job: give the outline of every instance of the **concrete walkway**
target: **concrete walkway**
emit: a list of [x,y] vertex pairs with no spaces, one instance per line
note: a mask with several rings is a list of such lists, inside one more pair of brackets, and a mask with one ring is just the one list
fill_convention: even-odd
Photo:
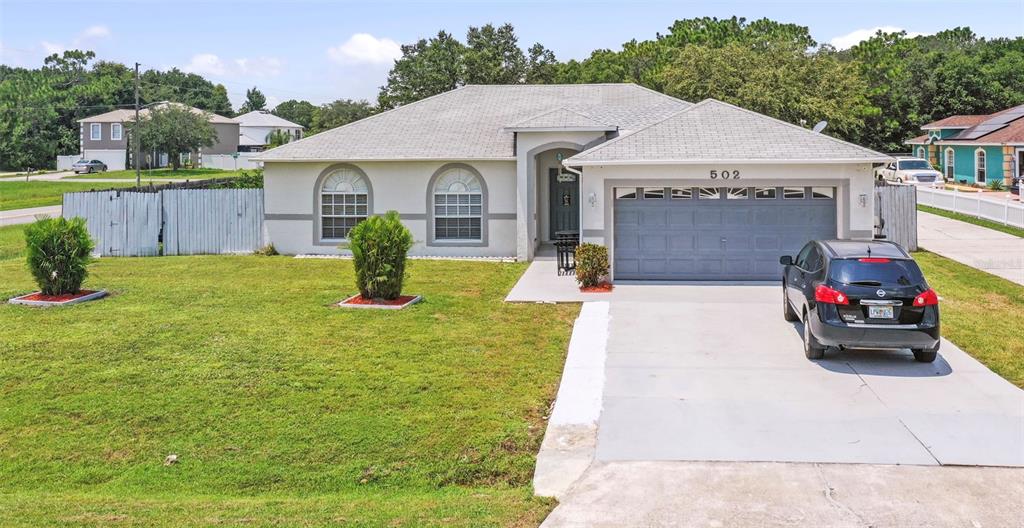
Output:
[[37,216],[42,215],[53,217],[61,216],[62,206],[57,206],[49,206],[14,210],[0,211],[0,226],[31,223],[35,221]]
[[1024,285],[1024,238],[1019,237],[968,223],[924,212],[918,211],[918,241],[921,248]]
[[541,528],[588,527],[689,527],[756,528],[775,527],[854,528],[957,527],[978,528],[1024,526],[1024,469],[1000,468],[897,466],[826,464],[697,462],[612,462],[595,464],[545,521]]

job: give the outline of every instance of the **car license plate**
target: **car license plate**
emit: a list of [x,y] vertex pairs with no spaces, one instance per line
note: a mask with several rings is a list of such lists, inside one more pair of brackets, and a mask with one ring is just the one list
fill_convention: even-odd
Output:
[[893,319],[893,306],[868,306],[868,317],[875,319]]

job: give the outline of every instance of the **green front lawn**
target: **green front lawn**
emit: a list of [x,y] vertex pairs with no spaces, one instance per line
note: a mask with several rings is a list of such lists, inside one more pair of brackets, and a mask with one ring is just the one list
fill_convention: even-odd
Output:
[[1024,325],[1020,316],[1024,313],[1024,286],[928,252],[922,251],[914,254],[930,285],[940,296],[942,334],[966,352],[1006,379],[1024,389]]
[[57,205],[62,204],[63,194],[67,192],[77,192],[93,190],[102,190],[121,187],[134,186],[134,182],[114,183],[91,182],[39,181],[0,182],[0,210],[8,210]]
[[[177,172],[167,168],[144,170],[140,174],[142,179],[187,179],[192,180],[236,177],[241,174],[241,170],[235,171],[203,168],[195,169],[180,168]],[[68,176],[62,179],[79,179],[98,178],[135,179],[136,175],[135,170],[121,170],[84,174],[79,174]]]
[[[577,305],[506,304],[501,300],[524,270],[524,264],[411,260],[406,291],[425,295],[425,302],[403,311],[344,310],[328,306],[354,292],[351,261],[245,256],[198,256],[149,258],[102,258],[93,265],[87,287],[110,289],[111,298],[66,308],[38,309],[2,304],[0,317],[0,526],[82,525],[199,526],[218,524],[327,526],[514,526],[538,524],[554,504],[531,497],[530,482],[548,409],[556,391]],[[19,254],[21,226],[0,228],[0,300],[35,288]],[[178,454],[178,464],[163,466],[165,456]]]
[[929,213],[965,222],[999,231],[1020,237],[1024,237],[1024,229],[1006,225],[988,220],[972,216],[924,205],[917,205],[918,210]]

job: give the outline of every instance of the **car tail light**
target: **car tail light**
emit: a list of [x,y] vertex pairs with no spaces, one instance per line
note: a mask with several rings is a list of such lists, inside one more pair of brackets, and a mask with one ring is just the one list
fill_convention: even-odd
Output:
[[929,289],[915,297],[913,302],[913,306],[920,307],[938,304],[938,297],[935,291],[931,289]]
[[842,305],[848,305],[849,303],[848,297],[843,292],[836,290],[824,285],[818,285],[815,290],[815,300],[820,303]]
[[890,259],[886,258],[861,258],[857,261],[864,263],[886,263],[890,262]]

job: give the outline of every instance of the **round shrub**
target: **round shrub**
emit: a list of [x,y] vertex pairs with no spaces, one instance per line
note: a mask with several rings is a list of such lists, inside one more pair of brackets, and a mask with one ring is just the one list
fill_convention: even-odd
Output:
[[74,294],[79,292],[84,281],[88,274],[87,267],[93,260],[90,254],[94,246],[83,218],[64,219],[59,217],[41,219],[31,224],[25,229],[27,264],[42,294],[49,295]]
[[385,216],[372,216],[358,223],[350,232],[347,247],[353,254],[357,288],[363,298],[392,300],[400,296],[404,279],[407,254],[413,243],[413,237],[407,228],[400,222],[398,212],[390,211]]
[[575,251],[575,266],[576,279],[582,287],[591,287],[598,286],[609,275],[609,269],[608,252],[606,247],[601,245],[586,243],[578,245]]

